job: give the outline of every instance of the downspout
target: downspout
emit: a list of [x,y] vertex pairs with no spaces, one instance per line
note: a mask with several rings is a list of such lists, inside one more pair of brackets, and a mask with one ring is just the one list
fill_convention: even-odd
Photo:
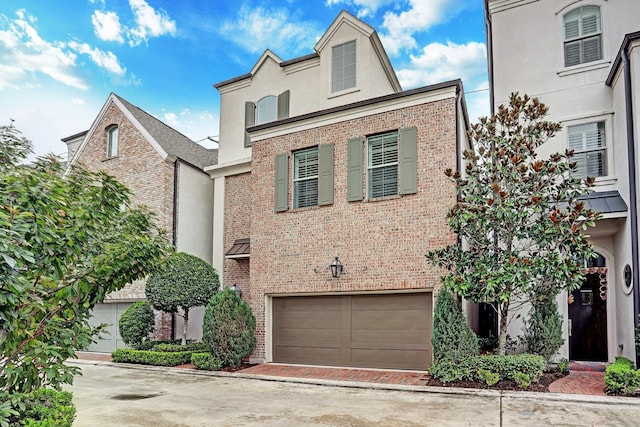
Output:
[[[634,130],[633,107],[631,84],[631,76],[630,61],[625,46],[621,51],[621,56],[624,68],[626,123],[629,177],[631,240],[632,264],[632,276],[634,292],[634,324],[638,329],[638,321],[640,313],[640,262],[638,258],[638,223],[637,200],[636,171],[636,160]],[[640,355],[636,348],[636,367],[640,366]]]
[[[177,241],[177,220],[178,208],[177,204],[178,200],[178,185],[179,181],[178,179],[179,167],[180,159],[176,157],[174,164],[173,195],[173,205],[172,209],[173,213],[172,224],[172,243],[173,247],[177,249],[176,247]],[[176,327],[176,314],[172,312],[171,317],[171,339],[174,340],[176,339],[176,335],[175,331]]]
[[488,78],[489,84],[489,89],[490,111],[491,115],[495,114],[494,103],[494,78],[493,74],[492,33],[492,25],[491,18],[489,10],[489,0],[485,0],[484,4],[485,8],[485,22],[487,57]]

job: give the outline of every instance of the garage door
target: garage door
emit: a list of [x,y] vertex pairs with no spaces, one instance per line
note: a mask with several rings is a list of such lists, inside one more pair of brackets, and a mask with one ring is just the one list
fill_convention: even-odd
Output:
[[106,332],[100,340],[96,343],[91,345],[88,350],[96,352],[111,352],[118,348],[125,348],[126,346],[119,335],[118,320],[121,315],[132,303],[107,303],[96,305],[92,312],[92,316],[89,322],[93,327],[103,323],[108,325],[105,329]]
[[286,297],[273,298],[273,358],[275,362],[323,365],[410,369],[427,369],[431,361],[432,296],[429,292],[408,294],[336,296]]

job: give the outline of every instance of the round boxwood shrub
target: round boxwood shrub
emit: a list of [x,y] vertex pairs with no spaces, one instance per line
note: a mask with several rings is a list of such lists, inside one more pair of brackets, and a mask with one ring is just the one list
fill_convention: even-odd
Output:
[[220,361],[222,365],[235,368],[241,364],[243,358],[247,357],[254,351],[256,343],[255,333],[256,325],[256,320],[249,305],[238,297],[234,292],[227,288],[212,297],[205,311],[203,323],[203,342],[207,343],[211,355]]
[[153,310],[151,304],[146,301],[143,301],[132,304],[121,316],[118,325],[120,334],[123,340],[129,347],[138,348],[154,329],[155,319]]

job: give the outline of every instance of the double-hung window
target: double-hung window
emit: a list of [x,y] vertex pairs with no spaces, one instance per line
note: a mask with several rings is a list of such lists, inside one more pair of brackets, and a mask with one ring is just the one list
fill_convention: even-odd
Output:
[[318,147],[298,151],[293,154],[294,162],[293,178],[294,194],[293,200],[294,204],[294,208],[300,208],[318,205],[318,180],[319,176]]
[[375,198],[394,195],[398,194],[398,132],[393,132],[374,136],[368,138],[368,166],[368,198]]
[[565,66],[567,67],[599,60],[603,58],[602,47],[602,34],[600,6],[582,6],[571,11],[566,14],[563,19],[564,35],[564,52]]
[[113,157],[117,156],[118,150],[118,126],[113,126],[107,129],[107,157]]
[[594,177],[607,176],[607,169],[605,122],[601,121],[567,127],[569,149],[575,151],[571,160],[577,163],[577,169],[572,175],[577,178]]
[[356,41],[351,41],[332,47],[332,92],[337,92],[351,88],[356,86]]

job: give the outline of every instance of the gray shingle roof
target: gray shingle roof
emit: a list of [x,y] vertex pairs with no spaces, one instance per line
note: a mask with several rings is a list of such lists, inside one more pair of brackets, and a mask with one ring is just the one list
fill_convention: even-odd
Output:
[[167,153],[202,169],[207,166],[217,164],[218,149],[206,149],[143,110],[127,101],[114,93],[117,98],[135,118],[149,133],[163,149]]

